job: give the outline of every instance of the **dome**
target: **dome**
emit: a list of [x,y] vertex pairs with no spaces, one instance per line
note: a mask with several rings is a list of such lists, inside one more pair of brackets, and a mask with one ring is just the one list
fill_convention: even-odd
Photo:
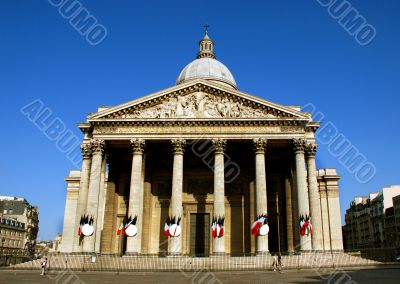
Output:
[[232,87],[237,88],[236,82],[232,74],[226,66],[222,63],[215,59],[211,58],[199,58],[190,63],[183,69],[178,78],[176,83],[179,84],[189,81],[189,80],[200,79],[214,80],[220,82],[226,83]]
[[178,78],[176,82],[177,85],[191,80],[200,79],[204,79],[214,81],[228,87],[232,88],[237,89],[236,82],[232,74],[226,66],[222,63],[217,60],[214,51],[214,43],[212,39],[208,36],[208,26],[206,26],[206,30],[205,34],[203,38],[199,43],[200,50],[197,56],[197,59],[190,63],[183,69]]

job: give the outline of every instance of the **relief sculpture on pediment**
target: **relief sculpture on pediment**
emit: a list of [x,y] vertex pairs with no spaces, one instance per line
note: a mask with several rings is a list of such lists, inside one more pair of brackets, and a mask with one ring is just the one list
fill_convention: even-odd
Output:
[[192,94],[179,96],[171,98],[157,105],[141,110],[136,110],[132,113],[123,114],[120,118],[274,118],[275,116],[264,109],[258,109],[245,105],[241,102],[235,101],[231,98],[209,94],[201,92],[197,92]]

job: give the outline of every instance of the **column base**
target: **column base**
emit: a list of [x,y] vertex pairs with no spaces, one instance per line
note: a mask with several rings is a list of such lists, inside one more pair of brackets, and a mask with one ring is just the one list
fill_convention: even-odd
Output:
[[229,255],[225,252],[213,252],[211,256],[212,257],[222,257],[227,256]]
[[169,252],[167,255],[168,258],[178,257],[182,257],[184,255],[181,253],[173,252]]
[[299,250],[301,251],[296,251],[295,255],[296,254],[297,255],[312,254],[316,252],[312,250]]
[[141,256],[141,254],[137,252],[125,252],[126,253],[122,256],[124,257],[137,257]]
[[269,251],[263,251],[261,252],[256,252],[256,255],[255,256],[259,257],[266,256],[270,256],[271,255]]

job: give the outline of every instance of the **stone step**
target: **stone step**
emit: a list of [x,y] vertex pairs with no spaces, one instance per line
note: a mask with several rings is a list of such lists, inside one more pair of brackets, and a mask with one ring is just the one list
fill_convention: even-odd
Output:
[[[195,257],[148,257],[144,256],[132,257],[124,257],[105,255],[98,256],[95,263],[91,263],[91,256],[73,255],[63,255],[56,254],[48,256],[49,270],[66,270],[64,269],[91,271],[194,271],[206,270],[221,271],[250,270],[270,269],[272,264],[273,259],[271,256],[249,257],[231,257],[227,256],[221,257],[193,258]],[[316,253],[309,254],[282,256],[282,264],[285,269],[314,268],[325,268],[374,265],[382,264],[381,262],[365,259],[360,256],[352,255],[344,253]],[[13,266],[14,269],[40,269],[40,260],[34,260]]]

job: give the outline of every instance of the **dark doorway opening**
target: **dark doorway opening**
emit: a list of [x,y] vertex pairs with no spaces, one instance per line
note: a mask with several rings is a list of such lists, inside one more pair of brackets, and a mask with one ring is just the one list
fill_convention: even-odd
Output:
[[190,256],[205,257],[209,256],[210,230],[210,214],[204,213],[191,213],[190,216]]

